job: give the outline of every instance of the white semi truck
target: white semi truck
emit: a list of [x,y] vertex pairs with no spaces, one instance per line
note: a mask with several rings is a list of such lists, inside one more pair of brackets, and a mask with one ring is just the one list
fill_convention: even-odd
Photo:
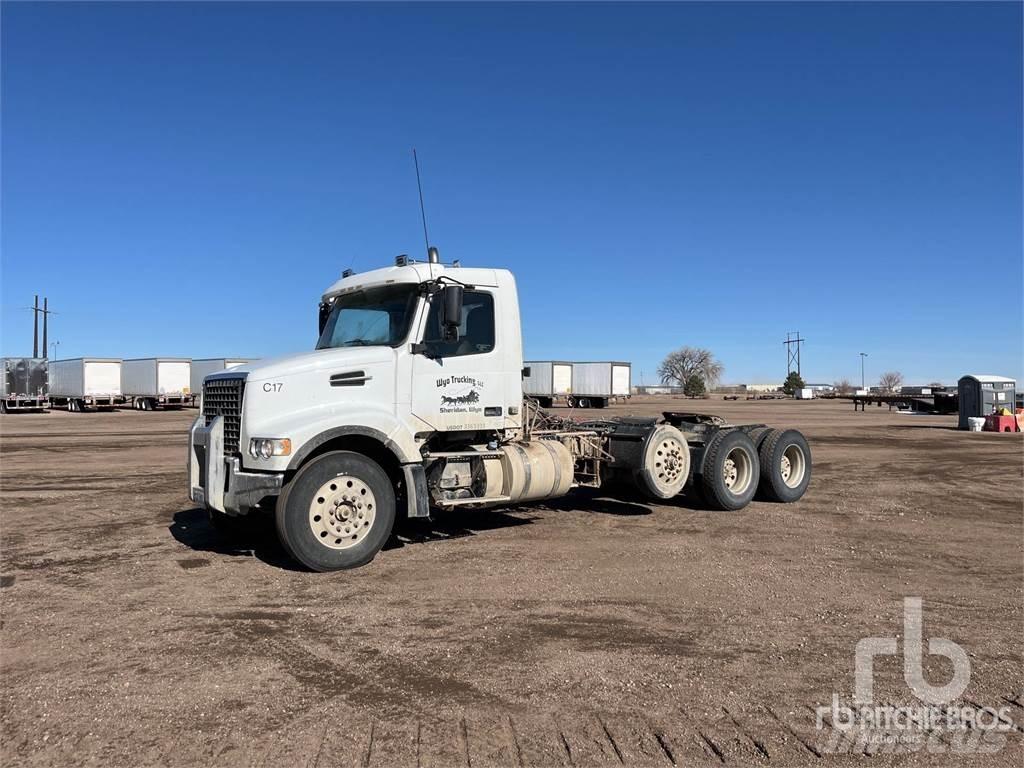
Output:
[[773,430],[761,425],[730,426],[712,417],[667,412],[663,418],[624,418],[579,422],[558,419],[524,399],[522,347],[516,283],[510,271],[441,264],[433,248],[426,263],[399,257],[395,266],[355,275],[349,270],[321,296],[318,345],[310,352],[257,362],[205,377],[200,412],[190,431],[188,462],[190,495],[219,524],[258,508],[273,508],[283,548],[306,567],[324,572],[367,564],[388,540],[397,515],[423,519],[434,509],[495,507],[559,497],[577,488],[627,483],[655,500],[675,497],[689,482],[713,508],[740,509],[759,491],[768,499],[793,502],[803,495],[811,475],[811,454],[803,435],[794,430]]

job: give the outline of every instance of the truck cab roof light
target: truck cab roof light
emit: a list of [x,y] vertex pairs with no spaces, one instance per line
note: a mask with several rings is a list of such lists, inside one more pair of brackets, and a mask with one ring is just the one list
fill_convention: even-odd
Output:
[[342,273],[342,278],[347,278],[353,276],[355,273],[353,269],[349,268],[346,268]]

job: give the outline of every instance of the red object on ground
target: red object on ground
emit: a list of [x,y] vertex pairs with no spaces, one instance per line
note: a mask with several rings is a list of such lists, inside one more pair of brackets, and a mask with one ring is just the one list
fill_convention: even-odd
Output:
[[1016,432],[1021,430],[1016,416],[993,414],[985,417],[985,424],[982,431],[999,432]]

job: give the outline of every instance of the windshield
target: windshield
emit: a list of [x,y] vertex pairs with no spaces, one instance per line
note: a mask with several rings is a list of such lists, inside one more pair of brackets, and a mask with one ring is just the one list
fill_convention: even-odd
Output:
[[418,292],[416,284],[400,284],[368,289],[342,295],[335,300],[317,345],[317,349],[357,346],[398,346],[406,339],[415,309]]

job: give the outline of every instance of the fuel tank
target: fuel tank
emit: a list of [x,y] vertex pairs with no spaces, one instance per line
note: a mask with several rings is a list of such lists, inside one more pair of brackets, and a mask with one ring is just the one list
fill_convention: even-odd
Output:
[[505,444],[499,449],[500,457],[485,460],[486,482],[485,497],[506,496],[513,502],[528,501],[563,496],[572,488],[574,479],[574,462],[570,451],[560,442],[554,439],[527,440]]

